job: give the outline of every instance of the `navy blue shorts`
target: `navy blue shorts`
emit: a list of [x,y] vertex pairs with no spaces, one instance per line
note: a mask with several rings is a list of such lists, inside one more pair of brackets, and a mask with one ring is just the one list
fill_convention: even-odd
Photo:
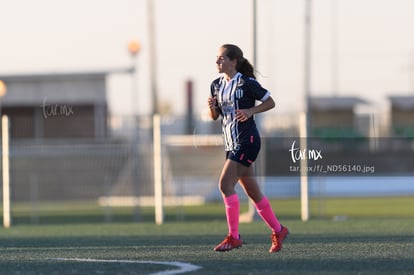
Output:
[[260,150],[261,144],[260,136],[256,135],[249,135],[244,141],[239,144],[239,146],[238,150],[228,151],[226,151],[226,159],[230,159],[239,163],[247,167],[250,167],[251,165],[256,159]]

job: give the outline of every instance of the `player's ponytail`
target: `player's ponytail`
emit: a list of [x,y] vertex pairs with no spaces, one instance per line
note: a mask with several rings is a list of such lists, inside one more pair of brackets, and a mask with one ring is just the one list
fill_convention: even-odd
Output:
[[236,59],[237,61],[236,70],[246,76],[256,79],[254,72],[254,68],[250,62],[245,58],[243,57],[243,53],[241,49],[237,46],[232,44],[225,44],[221,47],[226,49],[226,54],[229,59],[232,60]]
[[242,59],[241,61],[238,61],[237,67],[236,69],[244,75],[249,76],[247,77],[251,77],[255,79],[256,79],[255,75],[254,74],[254,69],[253,67],[247,59],[243,58]]

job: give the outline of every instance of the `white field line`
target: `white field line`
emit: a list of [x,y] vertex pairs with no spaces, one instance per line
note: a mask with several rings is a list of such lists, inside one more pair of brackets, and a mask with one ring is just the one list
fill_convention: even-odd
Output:
[[147,264],[164,265],[178,267],[178,269],[172,270],[167,270],[149,274],[150,275],[171,275],[178,274],[195,271],[202,268],[202,267],[194,265],[187,263],[179,262],[157,261],[150,261],[128,260],[124,260],[102,259],[79,258],[48,258],[48,260],[63,261],[87,262],[91,262],[100,263],[98,262],[107,263],[119,263],[142,264]]

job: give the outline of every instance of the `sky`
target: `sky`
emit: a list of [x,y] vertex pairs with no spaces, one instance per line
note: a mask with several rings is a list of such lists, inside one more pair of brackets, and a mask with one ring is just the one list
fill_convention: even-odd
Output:
[[[215,60],[219,47],[225,43],[237,44],[242,48],[247,59],[252,60],[252,0],[49,0],[0,0],[0,74],[25,74],[34,73],[99,71],[130,66],[132,61],[137,67],[137,75],[116,74],[108,76],[108,100],[111,113],[116,115],[137,114],[147,114],[151,112],[149,41],[147,9],[147,1],[153,1],[155,10],[155,27],[156,77],[160,103],[169,106],[174,114],[185,114],[185,81],[192,80],[194,84],[194,103],[196,112],[202,113],[206,108],[210,83],[217,75]],[[414,23],[414,0],[312,0],[311,95],[359,96],[370,102],[367,112],[383,112],[387,107],[387,96],[414,94],[414,37],[412,30]],[[256,68],[259,82],[271,92],[277,107],[270,112],[294,113],[299,111],[304,89],[304,28],[305,0],[257,0],[257,59]],[[127,51],[127,43],[135,38],[141,42],[141,49],[134,61]]]

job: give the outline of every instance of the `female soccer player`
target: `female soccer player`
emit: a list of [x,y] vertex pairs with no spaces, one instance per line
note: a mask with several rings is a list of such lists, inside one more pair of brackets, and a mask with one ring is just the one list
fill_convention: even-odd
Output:
[[[242,241],[238,231],[239,219],[239,200],[235,188],[236,182],[240,183],[245,192],[253,201],[258,213],[272,231],[271,238],[272,244],[269,252],[278,252],[282,247],[282,242],[289,233],[288,229],[280,224],[272,209],[267,197],[263,195],[255,178],[252,164],[256,159],[260,149],[260,137],[254,120],[253,115],[274,108],[275,104],[269,92],[260,85],[256,80],[253,66],[243,56],[243,52],[237,45],[227,44],[220,47],[216,61],[218,71],[222,76],[214,80],[211,85],[211,96],[207,99],[211,118],[216,121],[221,115],[226,158],[219,180],[219,187],[224,201],[229,233],[222,242],[215,247],[213,251],[228,251],[242,246]],[[257,100],[262,102],[255,106]]]

